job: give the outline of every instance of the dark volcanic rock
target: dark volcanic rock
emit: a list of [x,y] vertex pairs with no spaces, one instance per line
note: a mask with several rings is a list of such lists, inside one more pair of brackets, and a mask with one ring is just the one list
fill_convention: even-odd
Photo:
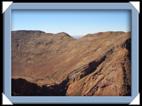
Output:
[[129,32],[101,32],[94,34],[89,34],[77,40],[73,38],[69,35],[67,33],[63,32],[57,34],[47,33],[40,31],[26,31],[13,31],[12,34],[12,94],[15,95],[48,95],[48,96],[52,95],[61,96],[65,95],[72,96],[122,96],[131,95],[131,50],[131,38]]

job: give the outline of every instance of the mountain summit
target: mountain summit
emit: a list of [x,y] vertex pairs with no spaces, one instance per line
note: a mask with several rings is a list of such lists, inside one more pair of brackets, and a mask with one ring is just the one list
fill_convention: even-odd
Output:
[[61,38],[62,39],[71,39],[69,38],[73,39],[70,35],[64,32],[61,32],[54,35],[57,36]]

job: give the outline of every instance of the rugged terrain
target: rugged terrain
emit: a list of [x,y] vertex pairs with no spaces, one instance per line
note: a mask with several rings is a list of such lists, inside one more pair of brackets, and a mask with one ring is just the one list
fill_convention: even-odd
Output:
[[12,31],[12,91],[12,95],[39,95],[66,96],[64,95],[71,96],[124,96],[131,95],[131,50],[130,51],[131,45],[131,32],[101,32],[93,34],[88,34],[81,38],[77,39],[72,38],[71,36],[64,32],[58,33],[57,34],[47,33],[40,31],[30,31],[23,30],[19,31]]

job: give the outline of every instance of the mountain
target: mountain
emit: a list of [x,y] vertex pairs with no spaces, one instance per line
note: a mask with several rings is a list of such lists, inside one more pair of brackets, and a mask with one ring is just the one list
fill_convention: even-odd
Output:
[[58,33],[57,34],[47,33],[40,31],[28,31],[23,30],[19,31],[12,31],[12,95],[32,95],[65,96],[124,96],[131,95],[131,50],[131,32],[111,32],[113,31],[105,32],[101,32],[93,34],[88,34],[83,37],[79,39],[74,39],[68,34],[64,32]]

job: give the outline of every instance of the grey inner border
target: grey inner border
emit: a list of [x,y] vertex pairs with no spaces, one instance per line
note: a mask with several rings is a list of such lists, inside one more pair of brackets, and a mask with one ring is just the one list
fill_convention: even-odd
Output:
[[[127,3],[14,3],[5,11],[4,16],[4,76],[4,94],[13,102],[11,103],[17,104],[21,103],[24,104],[28,103],[32,104],[33,103],[40,104],[40,103],[44,104],[51,103],[56,104],[61,103],[74,104],[72,103],[81,104],[89,103],[92,104],[96,103],[99,104],[105,104],[107,103],[112,104],[116,103],[118,104],[122,104],[126,103],[127,104],[131,102],[136,96],[139,92],[138,90],[139,86],[139,82],[138,81],[139,78],[138,73],[139,75],[138,68],[138,58],[139,54],[138,54],[139,34],[139,30],[138,25],[139,21],[138,17],[139,13],[138,12],[131,4]],[[57,10],[61,10],[59,9],[66,10],[70,9],[73,10],[83,10],[81,9],[88,10],[129,10],[131,11],[132,27],[131,25],[132,31],[132,38],[131,42],[132,46],[131,52],[132,54],[132,66],[131,64],[132,70],[132,74],[131,78],[132,82],[131,91],[131,96],[83,96],[35,96],[28,96],[30,97],[24,96],[11,96],[11,11],[14,10],[44,10],[42,9],[52,10],[56,9]]]

